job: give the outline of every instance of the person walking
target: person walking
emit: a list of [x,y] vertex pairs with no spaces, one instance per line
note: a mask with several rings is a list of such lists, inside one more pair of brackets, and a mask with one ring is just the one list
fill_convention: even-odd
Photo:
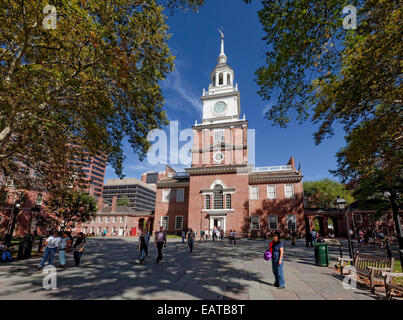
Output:
[[140,251],[140,255],[139,262],[142,263],[144,262],[146,255],[148,245],[147,240],[147,234],[145,229],[143,229],[141,234],[139,238],[138,248]]
[[183,245],[186,237],[186,233],[185,230],[182,230],[182,243]]
[[188,244],[190,251],[191,254],[193,251],[194,243],[196,236],[192,229],[190,229],[188,235]]
[[145,252],[147,258],[148,255],[148,249],[150,241],[150,234],[147,230],[146,232],[145,239],[146,243]]
[[296,232],[294,228],[291,233],[291,237],[292,239],[291,244],[292,246],[296,246],[297,233]]
[[204,240],[204,235],[205,233],[203,229],[201,229],[200,234],[200,240]]
[[233,244],[236,244],[236,232],[235,228],[232,232],[232,238]]
[[315,243],[317,235],[317,233],[314,228],[311,230],[311,239],[313,240],[310,240],[314,243]]
[[284,289],[285,287],[283,268],[284,260],[283,262],[284,248],[282,243],[280,240],[280,234],[279,232],[275,232],[272,242],[271,241],[270,245],[272,256],[272,269],[275,279],[274,286],[278,288],[279,289]]
[[216,227],[214,227],[212,233],[212,237],[213,241],[215,241],[216,233]]
[[76,267],[81,265],[81,258],[86,244],[86,240],[83,233],[81,231],[78,235],[76,240],[73,246],[74,255],[75,265]]
[[156,263],[160,263],[158,262],[163,259],[162,250],[163,246],[167,247],[166,246],[167,241],[166,238],[166,234],[164,231],[163,227],[161,225],[160,230],[161,231],[156,232],[155,239],[156,240],[154,240],[157,247],[158,253]]
[[220,240],[223,241],[224,237],[224,231],[225,230],[221,229],[220,234]]
[[66,252],[71,245],[71,241],[69,236],[67,232],[63,232],[63,233],[59,246],[59,257],[60,267],[63,269],[67,268],[66,267]]
[[59,246],[61,239],[59,236],[59,232],[55,231],[54,230],[53,235],[52,235],[47,238],[45,242],[45,249],[42,260],[41,261],[38,267],[39,270],[43,268],[47,260],[48,262],[49,260],[48,265],[53,265],[54,257]]

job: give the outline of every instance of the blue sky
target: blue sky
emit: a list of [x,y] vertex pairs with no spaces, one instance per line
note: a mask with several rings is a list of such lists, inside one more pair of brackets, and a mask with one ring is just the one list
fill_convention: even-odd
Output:
[[[254,81],[256,69],[264,64],[265,44],[262,38],[264,34],[257,15],[261,5],[259,1],[246,5],[240,0],[206,0],[206,4],[196,13],[176,13],[172,16],[167,13],[171,36],[169,43],[172,53],[176,56],[175,69],[162,83],[163,93],[166,100],[165,108],[169,121],[178,121],[180,130],[190,128],[196,121],[201,122],[202,111],[200,98],[203,88],[209,88],[209,74],[217,63],[220,47],[220,39],[217,28],[223,27],[225,36],[225,52],[228,58],[227,63],[234,69],[236,82],[241,94],[241,116],[245,115],[249,123],[249,129],[255,129],[255,166],[284,165],[291,156],[295,157],[296,165],[300,163],[305,182],[328,177],[334,179],[327,170],[336,168],[336,159],[335,154],[344,144],[344,134],[341,128],[335,128],[335,135],[316,146],[312,135],[316,128],[309,121],[300,126],[295,120],[287,129],[279,128],[264,118],[264,112],[271,106],[257,94],[258,87]],[[124,147],[126,159],[124,165],[124,174],[128,177],[140,177],[142,172],[164,170],[165,164],[153,165],[146,159],[142,162],[134,155],[129,145],[125,142]],[[116,178],[113,169],[108,165],[105,179]],[[168,164],[180,171],[186,166],[182,164],[170,164],[168,153]],[[169,128],[164,128],[169,142]],[[186,142],[178,142],[180,147]]]

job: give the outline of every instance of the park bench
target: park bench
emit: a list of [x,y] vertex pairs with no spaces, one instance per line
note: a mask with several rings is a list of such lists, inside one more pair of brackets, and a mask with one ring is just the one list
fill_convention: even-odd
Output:
[[398,286],[400,285],[393,284],[393,277],[403,277],[403,273],[383,272],[382,273],[383,277],[384,275],[384,280],[386,296],[386,300],[391,300],[394,292],[398,292],[403,294],[403,286]]
[[351,262],[355,268],[355,272],[362,277],[367,278],[370,282],[371,292],[375,294],[375,278],[382,278],[382,272],[393,272],[394,264],[394,258],[387,258],[374,256],[366,254],[359,253],[357,250],[354,259],[346,258],[339,258],[340,264],[340,274],[342,279],[344,271],[347,262]]

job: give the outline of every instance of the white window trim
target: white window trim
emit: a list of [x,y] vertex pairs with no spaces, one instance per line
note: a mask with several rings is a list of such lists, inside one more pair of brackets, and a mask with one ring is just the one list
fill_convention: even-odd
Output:
[[[354,217],[355,221],[358,222],[362,222],[362,215],[360,214],[355,214]],[[359,219],[356,218],[360,217],[359,218]]]
[[[267,185],[267,198],[270,199],[276,199],[277,197],[276,185],[269,185],[271,184]],[[274,188],[274,197],[269,197],[269,188]]]
[[[160,225],[160,226],[164,227],[164,229],[165,230],[169,228],[169,216],[161,216]],[[166,226],[165,228],[163,224],[163,220],[166,219],[167,223],[166,222],[167,228]]]
[[[177,188],[176,191],[176,202],[184,202],[184,193],[185,189],[183,188]],[[177,191],[181,190],[182,194],[182,199],[178,199],[178,195],[181,194]]]
[[[271,230],[278,230],[278,215],[269,215],[268,218],[268,229]],[[270,223],[270,217],[276,217],[276,228],[271,228]]]
[[[260,230],[260,216],[258,215],[252,215],[250,220],[250,224],[251,230]],[[253,218],[254,218],[257,217],[258,219],[258,227],[256,228],[254,227],[254,223],[252,222]]]
[[[218,142],[224,142],[225,140],[224,133],[224,129],[216,129],[212,132],[214,132],[214,144]],[[218,140],[217,138],[218,136],[222,138],[223,139]]]
[[[284,196],[286,199],[290,199],[294,198],[295,193],[294,192],[294,185],[292,184],[284,184]],[[287,186],[291,186],[292,190],[292,195],[291,197],[287,197]]]
[[117,217],[113,217],[113,221],[112,219],[113,223],[115,223],[117,222]]
[[[259,186],[250,186],[249,193],[250,191],[250,198],[251,200],[255,200],[259,199]],[[253,192],[252,194],[252,189],[254,189],[255,187],[257,191],[256,194],[256,198],[253,198],[252,196]]]
[[[175,230],[183,230],[184,216],[182,215],[177,215],[179,216],[175,216]],[[179,228],[177,228],[177,218],[182,218],[181,223],[181,227]]]
[[294,218],[295,224],[295,228],[296,230],[298,228],[297,223],[297,218],[296,214],[287,214],[286,217],[286,229],[289,230],[293,230],[288,228],[289,216],[293,216]]

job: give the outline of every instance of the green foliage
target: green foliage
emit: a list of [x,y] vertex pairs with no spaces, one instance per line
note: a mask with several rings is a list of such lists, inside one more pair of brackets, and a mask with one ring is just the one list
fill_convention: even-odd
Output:
[[[118,0],[111,1],[95,0],[56,0],[51,3],[57,10],[57,25],[55,30],[46,30],[41,25],[46,15],[41,11],[49,1],[41,0],[11,1],[0,1],[0,172],[13,179],[17,172],[15,162],[24,161],[27,167],[38,171],[45,180],[51,181],[47,174],[56,168],[68,171],[64,163],[75,154],[87,152],[93,155],[100,151],[108,155],[108,160],[118,175],[122,177],[122,165],[124,158],[121,141],[126,135],[135,154],[143,159],[150,145],[146,138],[149,131],[167,124],[166,114],[163,110],[164,101],[159,84],[174,67],[174,60],[167,43],[170,36],[167,32],[166,18],[163,13],[166,6],[172,9],[196,9],[203,0],[148,0],[144,1]],[[67,142],[76,145],[74,152],[65,147]]]
[[61,223],[61,229],[62,231],[68,226],[74,225],[78,223],[83,223],[87,222],[94,217],[97,210],[97,202],[93,197],[81,191],[73,190],[62,190],[56,195],[52,195],[48,204],[50,209],[54,213],[53,223],[57,225]]
[[303,183],[304,192],[304,196],[307,201],[307,208],[334,208],[334,202],[338,196],[345,199],[347,203],[352,203],[354,199],[351,191],[347,190],[342,184],[332,180],[328,179],[321,180],[313,181],[308,181]]
[[124,195],[118,199],[117,202],[117,206],[130,206],[130,199],[125,195]]
[[[294,116],[301,121],[309,118],[320,125],[315,135],[315,143],[320,143],[325,136],[331,135],[334,122],[340,121],[347,132],[351,132],[361,120],[373,118],[380,106],[391,112],[397,112],[396,103],[401,97],[401,58],[403,49],[401,45],[402,31],[400,27],[402,12],[398,1],[388,1],[370,0],[366,1],[336,0],[321,1],[307,0],[288,1],[284,0],[262,1],[264,7],[258,14],[266,35],[264,39],[267,45],[266,65],[256,70],[257,82],[260,88],[259,94],[265,99],[273,102],[272,108],[266,113],[267,118],[282,126],[286,126]],[[342,25],[343,17],[342,9],[346,5],[357,5],[358,26],[357,30],[345,30]]]

